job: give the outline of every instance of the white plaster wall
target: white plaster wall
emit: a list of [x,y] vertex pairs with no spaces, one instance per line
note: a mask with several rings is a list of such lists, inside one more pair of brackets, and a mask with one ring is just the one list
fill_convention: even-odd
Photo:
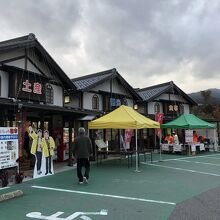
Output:
[[161,95],[157,97],[157,100],[161,99],[166,100],[171,100],[183,102],[189,102],[186,100],[181,96],[170,94],[170,98],[169,99],[169,94],[161,94]]
[[75,108],[79,108],[80,106],[80,97],[72,95],[71,97],[70,95],[70,103],[66,103],[63,105]]
[[[92,98],[94,94],[95,96],[95,93],[85,92],[83,94],[83,107],[84,109],[88,109],[92,110]],[[96,94],[99,98],[99,109],[97,110],[103,110],[103,103],[102,96],[100,94]]]
[[[115,93],[124,95],[131,96],[125,89],[121,84],[120,86],[116,79],[114,79],[112,83],[112,93]],[[110,80],[109,80],[105,82],[104,82],[101,84],[93,88],[94,91],[99,91],[99,90],[107,92],[110,92]]]
[[42,75],[40,71],[31,63],[30,62],[29,60],[27,63],[27,68],[28,70],[39,74]]
[[39,60],[37,56],[32,52],[28,54],[28,57],[38,66],[40,70],[44,72],[48,77],[53,77],[51,78],[57,79],[53,74],[53,76],[51,75],[49,67],[46,65],[46,63],[45,59],[42,58],[42,60]]
[[189,114],[190,112],[190,108],[188,104],[183,104],[184,108],[184,114]]
[[25,67],[25,59],[21,59],[7,63],[6,64],[6,65],[13,66],[24,69]]
[[1,54],[0,55],[0,61],[3,61],[9,59],[15,58],[20,56],[24,56],[25,52],[24,54],[24,50],[17,50],[19,51],[8,52]]
[[51,84],[52,88],[53,86],[54,97],[54,101],[53,105],[62,106],[63,106],[63,91],[62,87],[55,85]]
[[101,84],[93,88],[92,90],[97,91],[102,90],[100,91],[110,92],[110,81],[105,81],[107,82],[104,82]]
[[[25,59],[23,58],[18,60],[17,60],[6,63],[6,65],[13,66],[24,69],[25,67]],[[27,70],[40,74],[41,74],[39,70],[34,67],[33,64],[28,61],[27,62]]]
[[0,86],[1,90],[1,97],[8,98],[9,94],[9,77],[8,73],[5,72],[0,70],[1,82],[1,88]]
[[118,83],[116,79],[113,79],[112,88],[112,92],[115,93],[126,95],[130,95],[123,86]]
[[[32,51],[28,51],[28,56],[41,70],[42,71],[50,77],[54,78],[54,79],[58,80],[56,76],[51,76],[50,70],[48,66],[46,65],[45,60],[46,59],[39,60],[37,56]],[[17,50],[19,51],[8,52],[1,54],[0,55],[0,61],[1,61],[14,58],[21,56],[24,56],[25,54],[24,50]],[[6,63],[4,64],[17,67],[22,68],[26,67],[25,66],[25,60],[24,58],[22,59]],[[38,73],[40,73],[29,61],[28,64],[28,70]]]
[[[0,61],[3,61],[8,59],[12,59],[20,56],[24,56],[25,54],[24,50],[20,50],[18,51],[8,52],[1,54],[0,55]],[[26,59],[22,58],[18,60],[5,63],[6,65],[18,67],[23,69],[25,66],[25,60]]]
[[133,108],[134,104],[133,100],[131,99],[126,98],[128,106]]
[[[149,102],[148,105],[148,114],[155,114],[154,107],[156,102]],[[163,108],[162,103],[158,102],[160,105],[160,112],[163,113]]]

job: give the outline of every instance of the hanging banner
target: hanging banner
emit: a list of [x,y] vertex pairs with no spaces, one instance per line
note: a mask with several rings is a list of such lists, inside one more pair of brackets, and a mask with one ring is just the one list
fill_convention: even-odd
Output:
[[18,163],[16,161],[18,158],[18,128],[16,127],[0,127],[0,170],[3,169],[14,167],[18,166]]
[[[155,115],[155,121],[160,123],[161,125],[163,123],[163,119],[164,115],[163,113],[157,112]],[[159,128],[155,129],[156,135],[159,136],[160,136],[161,132],[161,130],[162,129]]]
[[133,134],[133,130],[129,129],[125,129],[125,145],[126,149],[130,149],[130,145],[132,136]]

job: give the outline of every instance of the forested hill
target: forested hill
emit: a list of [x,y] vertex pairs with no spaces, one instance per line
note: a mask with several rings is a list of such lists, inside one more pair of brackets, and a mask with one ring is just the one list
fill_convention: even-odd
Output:
[[208,90],[192,93],[188,94],[189,96],[199,104],[203,104],[207,103],[211,104],[220,105],[220,89],[208,89]]

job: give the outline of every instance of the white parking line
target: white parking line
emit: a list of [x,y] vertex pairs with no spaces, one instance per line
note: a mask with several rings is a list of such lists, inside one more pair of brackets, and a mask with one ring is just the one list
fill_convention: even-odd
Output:
[[79,194],[90,195],[103,197],[107,197],[121,199],[137,201],[147,202],[154,203],[163,204],[172,205],[176,205],[176,203],[164,201],[153,200],[149,199],[138,198],[132,197],[120,196],[116,195],[104,194],[96,193],[81,191],[70,190],[57,188],[46,187],[34,185],[34,186],[31,187],[34,188],[48,190],[63,192],[74,193]]
[[187,169],[174,167],[161,165],[155,164],[149,164],[148,162],[148,165],[153,166],[165,168],[177,170],[189,172],[194,173],[202,174],[207,175],[220,177],[220,176],[219,174],[204,172],[202,172],[194,170]]
[[215,166],[220,166],[220,164],[216,164],[204,162],[193,161],[185,160],[180,160],[178,161],[192,163],[201,164]]
[[217,155],[212,155],[214,156],[210,155],[203,155],[201,156],[194,156],[188,157],[188,156],[176,158],[170,159],[162,159],[161,161],[159,160],[151,161],[154,163],[164,161],[171,161],[175,160],[174,161],[178,160],[187,159],[185,158],[189,159],[204,158],[206,157],[216,159],[220,159],[220,156],[219,158],[217,157],[212,157]]
[[220,160],[220,157],[218,157],[206,156],[208,158]]

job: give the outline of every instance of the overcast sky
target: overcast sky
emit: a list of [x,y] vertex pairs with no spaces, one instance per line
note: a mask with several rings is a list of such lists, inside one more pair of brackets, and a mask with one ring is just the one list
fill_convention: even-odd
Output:
[[1,11],[0,16],[0,41],[34,33],[40,42],[70,78],[76,77],[113,68],[117,69],[120,74],[135,88],[141,88],[173,80],[181,89],[187,93],[213,88],[220,88],[220,1],[216,0],[95,0],[14,0],[7,1],[0,0]]

